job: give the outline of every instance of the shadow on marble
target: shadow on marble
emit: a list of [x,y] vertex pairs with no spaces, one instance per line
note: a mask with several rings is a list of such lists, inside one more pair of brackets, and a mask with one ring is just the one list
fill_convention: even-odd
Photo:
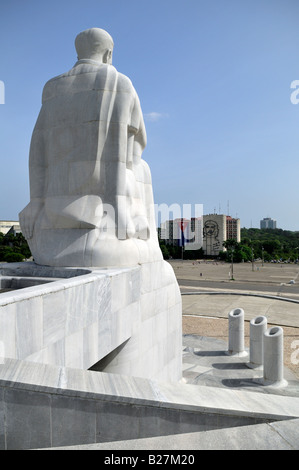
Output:
[[224,356],[226,355],[226,351],[217,351],[219,350],[211,351],[204,350],[200,351],[195,351],[194,348],[186,348],[185,351],[195,355],[195,356],[210,357]]
[[237,362],[235,363],[216,363],[212,364],[212,367],[216,369],[223,370],[248,370],[246,363],[242,362]]
[[225,387],[234,388],[246,388],[251,387],[256,388],[260,386],[256,383],[254,378],[241,379],[237,378],[233,378],[231,379],[224,379],[223,378],[222,383]]

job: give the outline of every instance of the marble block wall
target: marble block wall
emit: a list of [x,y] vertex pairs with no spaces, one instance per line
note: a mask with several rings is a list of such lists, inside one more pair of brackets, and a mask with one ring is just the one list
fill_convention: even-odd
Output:
[[[63,269],[54,275],[60,278],[47,283],[0,294],[0,344],[5,357],[74,368],[99,370],[115,373],[169,381],[176,381],[181,379],[181,344],[182,340],[181,321],[181,298],[178,286],[171,266],[165,260],[140,265],[134,268],[85,269],[85,274],[77,276],[78,269],[74,269],[75,277],[70,277],[70,269],[66,270],[65,279]],[[43,266],[40,274],[37,265],[29,263],[19,263],[0,270],[1,274],[6,277],[15,275],[53,277],[53,268]]]

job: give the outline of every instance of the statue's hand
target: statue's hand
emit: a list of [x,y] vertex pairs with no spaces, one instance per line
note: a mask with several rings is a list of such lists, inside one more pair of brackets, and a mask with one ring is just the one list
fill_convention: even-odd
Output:
[[135,237],[143,240],[147,240],[150,236],[150,230],[148,221],[146,217],[141,215],[134,217],[133,222],[134,220],[135,230]]
[[30,208],[28,207],[30,204],[29,205],[25,207],[21,213],[19,215],[19,220],[22,232],[22,233],[27,240],[31,239],[33,235],[34,221],[32,220]]
[[25,238],[29,241],[33,236],[33,232],[35,223],[39,213],[43,205],[43,201],[40,199],[34,199],[19,213],[19,219],[22,232]]

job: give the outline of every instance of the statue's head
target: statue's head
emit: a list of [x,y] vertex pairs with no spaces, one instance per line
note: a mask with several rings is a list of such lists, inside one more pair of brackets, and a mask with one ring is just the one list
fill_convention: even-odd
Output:
[[91,59],[100,62],[111,64],[112,62],[112,55],[114,44],[112,37],[104,30],[99,28],[92,28],[81,32],[77,36],[75,40],[75,45],[78,57],[78,59]]

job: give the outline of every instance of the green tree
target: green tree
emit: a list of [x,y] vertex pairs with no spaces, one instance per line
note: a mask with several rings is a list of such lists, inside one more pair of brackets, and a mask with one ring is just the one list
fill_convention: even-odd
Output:
[[4,256],[4,261],[8,263],[15,262],[20,262],[24,261],[24,257],[21,253],[11,252],[7,252]]
[[228,250],[226,252],[222,252],[221,257],[223,259],[229,262],[233,261],[234,262],[238,262],[236,263],[250,261],[252,257],[252,249],[248,245],[240,243],[233,239],[230,239],[223,242],[223,246]]
[[[0,261],[15,262],[22,261],[31,257],[31,252],[27,242],[23,235],[19,233],[15,235],[11,234],[7,235],[3,235],[1,232],[0,237]],[[13,254],[17,255],[14,258]]]
[[160,244],[161,252],[162,250],[163,259],[167,259],[166,260],[170,258],[169,252],[168,249],[165,244]]
[[234,239],[229,239],[223,242],[223,246],[229,250],[231,250],[237,247],[238,246],[238,242]]

